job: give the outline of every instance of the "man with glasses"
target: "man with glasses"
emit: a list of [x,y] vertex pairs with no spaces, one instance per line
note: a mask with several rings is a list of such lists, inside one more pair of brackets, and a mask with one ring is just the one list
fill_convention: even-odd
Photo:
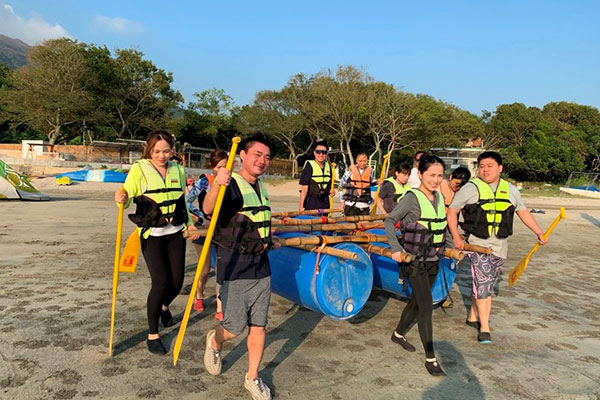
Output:
[[301,211],[305,210],[328,209],[330,205],[329,198],[334,196],[335,192],[332,185],[332,169],[331,164],[327,161],[328,155],[328,147],[326,141],[322,140],[316,142],[314,146],[314,160],[308,160],[305,164],[298,183],[301,185],[301,190],[299,210]]

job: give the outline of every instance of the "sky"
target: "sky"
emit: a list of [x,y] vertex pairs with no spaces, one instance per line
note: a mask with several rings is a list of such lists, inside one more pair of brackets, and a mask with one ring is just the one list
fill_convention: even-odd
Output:
[[84,42],[105,45],[110,49],[132,47],[141,51],[160,68],[174,74],[174,88],[182,93],[187,103],[194,100],[193,93],[214,87],[225,90],[239,106],[253,102],[256,91],[281,89],[291,76],[300,73],[310,75],[342,65],[360,66],[376,80],[392,84],[406,92],[427,94],[479,115],[482,110],[494,111],[498,105],[517,102],[539,107],[553,101],[568,101],[600,108],[600,1],[527,0],[479,1],[311,1],[227,1],[219,2],[199,0],[158,1],[114,0],[92,1],[70,0],[0,0],[0,33],[23,41],[32,45],[46,39],[64,36]]

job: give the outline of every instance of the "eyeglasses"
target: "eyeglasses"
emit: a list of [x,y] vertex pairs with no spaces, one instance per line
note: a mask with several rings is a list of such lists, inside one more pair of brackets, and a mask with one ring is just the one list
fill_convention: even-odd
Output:
[[318,154],[323,155],[327,155],[328,153],[328,151],[326,150],[315,150],[315,153]]

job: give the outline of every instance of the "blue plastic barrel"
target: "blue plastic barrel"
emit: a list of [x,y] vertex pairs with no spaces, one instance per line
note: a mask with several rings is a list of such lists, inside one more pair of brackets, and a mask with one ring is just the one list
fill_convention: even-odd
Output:
[[[353,243],[341,243],[330,246],[335,248],[352,252],[358,255],[358,260],[350,260],[322,254],[319,259],[319,273],[315,274],[316,253],[292,247],[282,247],[277,250],[272,250],[268,253],[271,269],[271,287],[273,292],[287,299],[314,311],[322,313],[335,320],[343,320],[351,318],[359,313],[368,300],[373,284],[373,266],[368,254],[359,246]],[[285,238],[303,236],[310,236],[302,233],[291,232],[277,235]]]
[[[403,285],[398,282],[399,274],[398,263],[389,258],[372,253],[370,254],[373,264],[373,286],[393,293],[403,298],[410,298],[412,291],[409,279],[405,289]],[[441,258],[439,262],[439,269],[438,274],[432,288],[432,297],[434,305],[441,302],[448,296],[448,291],[452,288],[456,275],[456,260],[447,258]],[[385,235],[385,230],[381,229],[372,229],[367,232],[380,235]],[[389,248],[389,244],[374,242],[373,245]]]

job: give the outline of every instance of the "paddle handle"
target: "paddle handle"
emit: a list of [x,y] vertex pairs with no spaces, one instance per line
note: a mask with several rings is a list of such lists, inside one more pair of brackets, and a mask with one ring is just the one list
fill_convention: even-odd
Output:
[[[202,273],[203,268],[210,251],[210,246],[222,204],[226,189],[226,186],[220,185],[219,190],[214,208],[206,236],[198,262],[194,279],[184,314],[175,344],[173,356],[173,365],[177,364],[179,353],[181,348],[190,314],[196,292],[199,279]],[[241,140],[238,136],[232,139],[232,144],[226,166],[227,170],[231,171],[232,169],[238,145]]]
[[374,198],[374,202],[372,207],[369,214],[374,215],[376,212],[377,208],[377,204],[379,193],[383,180],[383,179],[387,165],[387,162],[390,156],[389,152],[388,154],[384,155],[384,159],[381,172],[380,175],[380,181]]
[[112,294],[111,317],[109,339],[109,345],[108,352],[109,356],[112,356],[113,345],[114,329],[116,306],[116,297],[118,285],[119,266],[121,242],[123,219],[124,207],[123,203],[118,203],[118,210],[117,229],[115,245],[113,276]]
[[[335,178],[336,164],[337,163],[331,163],[331,174],[332,172],[331,180],[330,191],[333,190]],[[334,208],[333,207],[333,197],[331,196],[329,197],[329,201],[330,209]]]

